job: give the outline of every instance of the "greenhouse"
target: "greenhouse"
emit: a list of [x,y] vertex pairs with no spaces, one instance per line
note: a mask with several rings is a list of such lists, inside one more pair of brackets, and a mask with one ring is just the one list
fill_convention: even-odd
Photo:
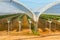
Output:
[[[38,11],[33,12],[35,11],[33,10],[32,10],[28,7],[22,3],[16,0],[0,0],[0,32],[1,30],[4,34],[5,31],[5,34],[12,35],[16,35],[14,34],[19,35],[17,34],[22,35],[27,35],[25,34],[32,35],[30,34],[34,35],[47,34],[55,33],[53,34],[57,33],[56,32],[60,34],[60,28],[59,30],[60,26],[60,1],[53,2],[48,4],[41,8],[38,8]],[[2,35],[3,35],[3,34],[2,33]]]

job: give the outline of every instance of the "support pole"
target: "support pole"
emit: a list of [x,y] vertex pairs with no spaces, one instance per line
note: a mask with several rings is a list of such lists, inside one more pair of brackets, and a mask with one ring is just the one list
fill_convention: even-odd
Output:
[[19,21],[19,33],[21,30],[21,21]]
[[[49,28],[51,31],[51,25],[52,21],[48,21],[49,23]],[[51,32],[52,31],[48,32],[51,33]]]
[[35,23],[35,32],[39,31],[38,30],[38,26],[36,21]]
[[8,34],[9,36],[10,26],[10,21],[8,19]]
[[34,24],[35,28],[35,32],[39,31],[38,30],[38,17],[36,15],[34,21],[36,22]]

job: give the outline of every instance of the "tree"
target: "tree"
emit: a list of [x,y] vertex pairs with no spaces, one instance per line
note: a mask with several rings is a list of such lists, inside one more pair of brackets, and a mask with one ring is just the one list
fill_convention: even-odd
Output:
[[29,25],[28,20],[26,15],[24,15],[22,19],[22,28],[23,28],[26,29],[24,28],[29,28]]

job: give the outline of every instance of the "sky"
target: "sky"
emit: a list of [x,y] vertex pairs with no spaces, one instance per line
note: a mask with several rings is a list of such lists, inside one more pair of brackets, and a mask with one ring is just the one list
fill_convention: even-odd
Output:
[[51,13],[56,14],[54,13],[59,14],[60,14],[60,3],[52,7],[45,11],[47,13],[53,14]]
[[[27,6],[28,7],[35,12],[40,9],[49,4],[53,2],[60,1],[58,0],[18,0]],[[60,10],[59,12],[60,8],[60,4],[57,5],[51,8],[44,12],[44,13],[51,14],[60,15]],[[37,13],[36,12],[36,14],[37,14]]]
[[34,11],[38,10],[38,9],[43,7],[48,4],[54,2],[58,1],[56,0],[17,0],[23,3],[28,7]]
[[[38,15],[37,10],[42,8],[47,5],[53,2],[56,2],[58,0],[16,0],[24,4],[34,12],[36,12]],[[11,4],[11,2],[0,2],[0,13],[7,13],[10,12],[8,13],[14,12],[12,13],[18,12],[22,12],[24,10],[26,11],[25,9],[22,8],[24,7],[20,6],[18,8],[18,5],[14,3]],[[58,4],[58,5],[53,7],[46,11],[46,13],[53,14],[51,13],[57,14],[57,12],[59,16],[60,12],[59,9],[60,11],[60,4]],[[23,10],[21,10],[19,9],[23,9]],[[4,9],[4,12],[3,11]]]

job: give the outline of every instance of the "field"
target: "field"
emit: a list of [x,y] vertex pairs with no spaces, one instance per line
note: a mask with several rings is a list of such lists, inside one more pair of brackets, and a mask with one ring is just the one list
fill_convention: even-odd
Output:
[[[26,14],[20,14],[18,13],[18,14],[11,14],[11,15],[2,15],[2,16],[0,16],[0,37],[1,35],[8,35],[8,33],[9,33],[9,35],[12,35],[13,37],[15,35],[18,36],[18,35],[34,35],[37,34],[38,35],[52,34],[53,33],[53,34],[60,34],[60,22],[57,21],[60,21],[60,16],[57,15],[47,15],[47,14],[42,14],[39,19],[39,21],[38,21],[38,31],[36,33],[34,33],[34,28],[35,26],[34,25],[35,22],[29,17]],[[28,19],[30,19],[33,22],[31,23],[31,29],[30,29],[30,23],[29,23]],[[21,26],[21,30],[19,30],[19,21],[21,21],[20,27]],[[48,21],[52,21],[51,25]],[[8,26],[9,26],[9,32],[8,32]],[[10,21],[10,23],[8,24],[8,21]],[[32,30],[32,31],[31,30]]]

